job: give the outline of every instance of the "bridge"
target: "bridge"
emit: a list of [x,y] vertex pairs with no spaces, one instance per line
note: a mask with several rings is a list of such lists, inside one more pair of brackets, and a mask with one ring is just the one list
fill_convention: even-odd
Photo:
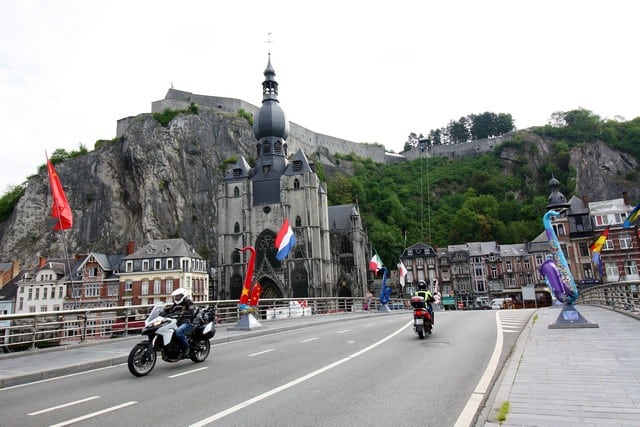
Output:
[[[351,363],[348,372],[359,371],[359,366],[373,356],[383,360],[424,356],[425,367],[438,360],[426,384],[438,384],[428,394],[433,397],[431,419],[436,425],[477,426],[498,425],[503,417],[502,425],[640,425],[640,341],[637,292],[631,284],[600,285],[582,293],[580,297],[590,304],[577,303],[578,310],[587,319],[598,324],[598,328],[572,329],[549,329],[561,311],[557,306],[539,309],[483,311],[441,311],[436,313],[436,328],[433,335],[422,341],[416,339],[407,323],[411,318],[411,311],[403,306],[401,300],[393,301],[395,309],[388,312],[362,310],[361,301],[346,299],[306,300],[306,307],[298,301],[269,301],[270,318],[261,320],[263,327],[255,330],[232,331],[233,309],[218,301],[220,318],[209,364],[212,371],[234,364],[225,357],[234,342],[236,346],[279,342],[290,333],[320,335],[299,341],[323,340],[322,333],[331,333],[345,342],[336,341],[336,346],[355,345],[370,331],[382,331],[388,324],[401,325],[401,332],[382,343],[366,346],[346,358],[337,358],[344,364],[359,357],[363,362]],[[76,378],[110,372],[105,378],[120,378],[132,387],[143,383],[155,388],[160,384],[147,377],[136,382],[123,365],[130,349],[141,337],[135,336],[135,323],[121,338],[102,339],[92,336],[90,327],[73,343],[0,355],[0,392],[3,402],[14,402],[14,395],[32,392],[41,397],[43,387],[70,390],[66,384]],[[395,382],[384,373],[370,369],[352,378],[349,387],[372,398],[366,390],[385,390],[385,415],[379,415],[374,401],[364,419],[336,415],[323,421],[323,425],[367,425],[410,425],[425,416],[407,413],[404,402],[411,400],[418,411],[422,396],[406,396],[404,389],[415,390],[410,381]],[[265,417],[255,399],[279,401],[276,392],[286,396],[290,388],[305,387],[284,379],[268,396],[238,394],[237,403],[189,421],[193,425],[216,424],[212,417],[222,417],[231,424],[238,422],[236,405],[243,405],[242,413],[257,417],[256,422]],[[479,352],[468,354],[461,350],[481,338],[476,330],[470,338],[464,331],[490,319],[497,331],[485,358]],[[44,409],[20,413],[15,403],[3,416],[1,424],[18,420],[24,425],[51,425],[51,418],[39,421],[38,415],[24,416]],[[334,379],[328,371],[331,364],[322,368],[300,367],[308,372],[299,379],[324,391],[320,376],[325,375],[333,380],[347,376],[346,370]],[[187,370],[198,366],[185,361],[172,365],[159,362],[153,374],[187,375]],[[99,410],[89,411],[96,425],[108,425],[128,409],[117,405],[109,416]],[[437,395],[447,382],[464,397],[457,403],[449,396],[448,411],[439,408],[444,402]],[[447,358],[471,366],[474,358],[483,358],[478,374],[460,374],[467,366],[447,367]],[[307,423],[286,419],[287,410],[281,409],[280,425],[315,425],[312,417]],[[280,370],[277,358],[262,367],[262,371]],[[400,370],[389,368],[389,375],[399,376],[409,368],[403,365]],[[57,413],[64,400],[61,395],[58,402],[46,410]],[[227,383],[228,394],[233,402],[236,388]],[[314,354],[329,351],[328,343],[316,348]],[[324,399],[314,393],[314,401],[321,406]],[[78,417],[69,415],[65,420],[79,423]],[[285,372],[296,371],[296,366],[290,365]],[[368,350],[372,356],[359,355]],[[79,390],[90,386],[72,386]],[[465,381],[472,382],[466,390]],[[328,395],[337,394],[335,388]]]

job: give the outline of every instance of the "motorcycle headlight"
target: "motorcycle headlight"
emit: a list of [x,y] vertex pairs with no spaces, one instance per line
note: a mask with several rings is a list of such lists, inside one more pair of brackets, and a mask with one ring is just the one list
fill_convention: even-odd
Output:
[[155,319],[151,324],[151,326],[156,327],[161,325],[162,324],[162,320],[160,319]]

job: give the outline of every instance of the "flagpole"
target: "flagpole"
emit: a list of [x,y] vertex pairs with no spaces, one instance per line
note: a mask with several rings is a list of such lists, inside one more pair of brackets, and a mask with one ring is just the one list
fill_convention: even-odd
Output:
[[[58,226],[60,230],[64,256],[68,272],[69,272],[69,278],[72,292],[72,296],[74,299],[74,309],[78,309],[78,297],[75,291],[75,284],[73,280],[73,274],[72,272],[67,249],[67,245],[64,232],[65,229],[62,220],[62,209],[59,203],[58,204],[54,198],[54,205],[57,210],[57,218]],[[50,160],[47,153],[45,149],[45,153],[46,159],[48,164]],[[53,189],[50,181],[50,191],[53,195]],[[48,176],[49,174],[49,168],[48,170]],[[54,229],[55,232],[55,226]]]

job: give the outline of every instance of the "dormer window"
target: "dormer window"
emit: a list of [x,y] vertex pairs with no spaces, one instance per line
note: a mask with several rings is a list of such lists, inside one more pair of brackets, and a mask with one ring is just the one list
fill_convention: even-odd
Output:
[[271,168],[271,165],[263,165],[262,170],[263,173],[267,173],[270,172]]
[[296,172],[300,172],[302,169],[302,161],[300,160],[294,160],[293,163],[293,171]]

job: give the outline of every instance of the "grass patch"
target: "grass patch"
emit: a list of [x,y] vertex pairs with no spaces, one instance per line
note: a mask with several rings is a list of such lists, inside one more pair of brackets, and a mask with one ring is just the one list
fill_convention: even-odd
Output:
[[501,423],[505,421],[509,412],[510,408],[510,403],[509,401],[505,401],[501,406],[496,417],[499,422]]

